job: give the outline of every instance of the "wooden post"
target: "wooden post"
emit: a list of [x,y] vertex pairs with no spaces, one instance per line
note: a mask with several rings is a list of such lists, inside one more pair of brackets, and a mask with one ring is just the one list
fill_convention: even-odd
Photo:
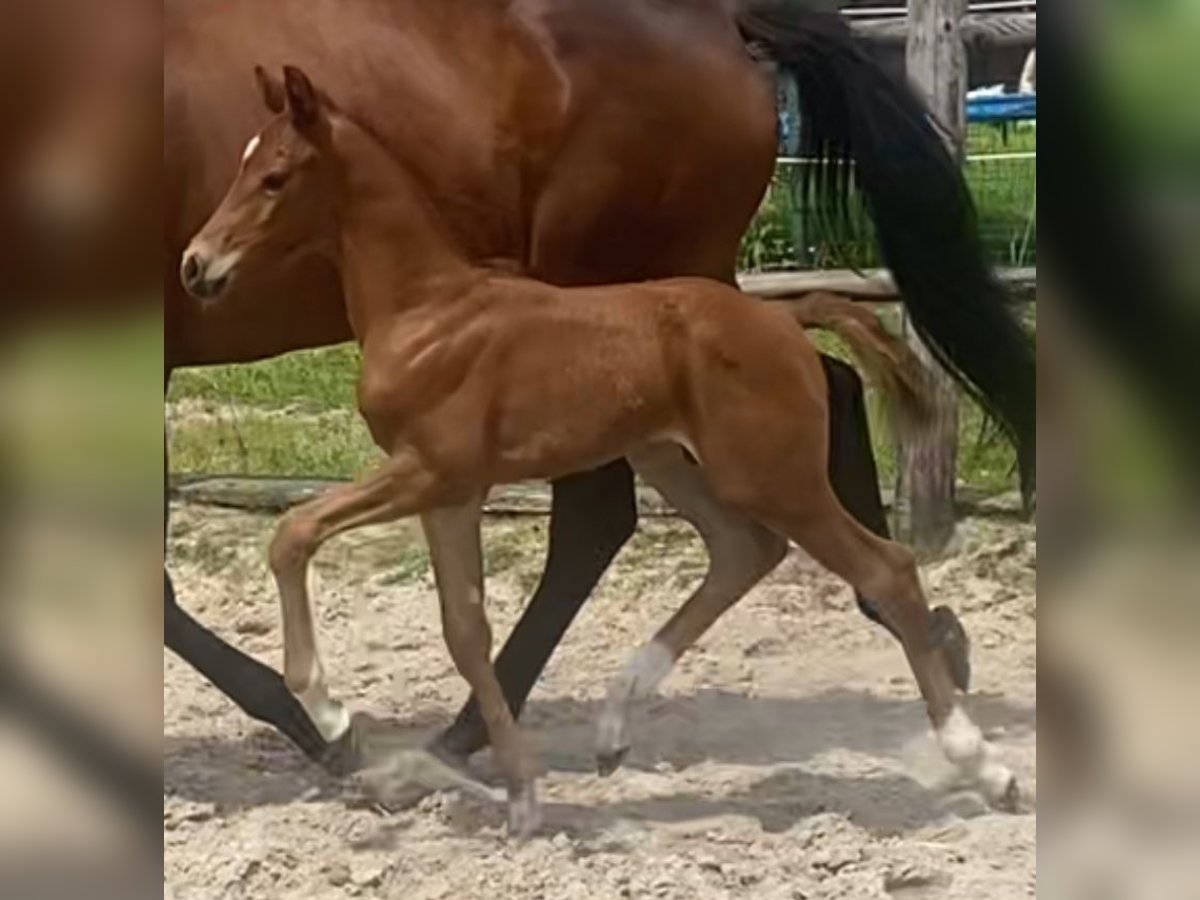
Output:
[[[905,319],[904,330],[908,342],[937,375],[937,420],[924,439],[901,446],[896,495],[895,525],[898,537],[913,547],[920,557],[927,558],[943,553],[955,532],[955,488],[958,418],[958,393],[952,378],[941,369]],[[967,10],[967,0],[908,0],[908,23],[906,59],[907,75],[938,121],[952,152],[961,162],[965,135],[965,97],[967,85],[966,51],[960,33],[960,23]]]

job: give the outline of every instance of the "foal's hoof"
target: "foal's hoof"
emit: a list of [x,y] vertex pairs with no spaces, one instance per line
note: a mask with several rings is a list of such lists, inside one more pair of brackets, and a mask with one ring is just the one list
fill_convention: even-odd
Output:
[[606,778],[620,768],[630,751],[631,741],[628,715],[626,709],[610,702],[600,715],[597,725],[596,750],[597,772]]
[[603,777],[609,777],[622,766],[630,750],[628,746],[607,750],[598,750],[596,756],[598,774]]
[[422,747],[397,747],[384,759],[358,773],[356,777],[375,801],[391,810],[410,807],[431,793],[452,790],[485,802],[495,803],[503,800],[503,795],[470,775],[448,764]]
[[523,841],[533,836],[543,823],[540,805],[537,799],[536,782],[530,782],[522,787],[509,790],[508,807],[508,829],[511,836]]
[[394,727],[366,712],[355,712],[351,718],[349,728],[336,740],[328,743],[320,763],[327,772],[338,777],[345,777],[387,763],[402,743],[398,743]]
[[994,796],[988,797],[993,807],[1000,811],[1013,814],[1019,813],[1021,809],[1021,794],[1016,776],[1010,774],[1007,780],[996,786]]
[[371,762],[365,736],[370,727],[371,717],[364,713],[357,713],[352,717],[350,726],[337,740],[329,742],[319,761],[320,765],[329,773],[337,777],[345,777],[369,766]]
[[970,641],[959,619],[951,609],[945,606],[938,606],[931,611],[930,624],[930,633],[932,644],[942,649],[955,685],[962,693],[968,693],[971,675],[970,652]]

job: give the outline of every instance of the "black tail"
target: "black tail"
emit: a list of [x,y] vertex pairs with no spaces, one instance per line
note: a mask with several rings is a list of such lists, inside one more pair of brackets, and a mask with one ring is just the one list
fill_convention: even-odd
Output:
[[801,136],[805,155],[828,163],[815,169],[808,186],[825,194],[843,211],[847,204],[847,159],[854,162],[854,178],[865,196],[885,262],[892,271],[915,328],[940,362],[1001,426],[1016,445],[1023,489],[1032,492],[1035,466],[1036,365],[1034,344],[1012,313],[1006,293],[984,262],[972,200],[959,168],[932,123],[926,108],[907,86],[896,82],[865,54],[837,13],[810,11],[780,0],[754,0],[744,3],[736,21],[744,39],[787,67],[797,79],[803,116]]

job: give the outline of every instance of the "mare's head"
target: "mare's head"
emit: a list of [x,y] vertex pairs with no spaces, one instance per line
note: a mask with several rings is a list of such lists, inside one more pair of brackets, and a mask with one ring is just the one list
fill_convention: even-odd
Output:
[[274,115],[261,132],[250,139],[244,150],[236,177],[216,211],[190,243],[182,258],[181,273],[183,284],[192,295],[204,299],[217,299],[233,281],[247,273],[273,266],[299,255],[319,250],[335,238],[337,165],[332,149],[331,106],[299,69],[285,66],[283,83],[273,80],[260,67],[255,70],[263,101]]

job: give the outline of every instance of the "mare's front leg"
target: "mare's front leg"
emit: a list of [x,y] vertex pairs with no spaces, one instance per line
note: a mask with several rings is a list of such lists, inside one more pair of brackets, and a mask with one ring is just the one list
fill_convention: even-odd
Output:
[[[344,743],[328,744],[298,701],[288,690],[279,673],[235,648],[197,621],[178,604],[170,574],[164,565],[163,624],[165,645],[204,677],[252,718],[273,726],[286,736],[310,759],[336,774],[342,774],[354,767],[356,762]],[[170,512],[168,491],[163,492],[164,527],[169,523]],[[164,472],[169,470],[166,448],[164,444]]]
[[539,811],[536,794],[536,781],[542,770],[539,756],[515,722],[491,662],[492,633],[484,610],[484,584],[480,532],[482,509],[482,495],[465,504],[432,510],[422,514],[422,522],[427,538],[440,599],[444,637],[455,666],[471,687],[494,750],[506,775],[509,801],[509,827],[512,834],[528,837],[539,826]]
[[308,758],[339,774],[353,763],[335,751],[338,745],[328,745],[300,703],[289,691],[279,673],[233,647],[199,623],[177,604],[169,574],[164,568],[164,643],[254,719],[273,725],[293,742]]
[[[549,545],[545,571],[533,597],[495,660],[496,674],[513,715],[518,716],[529,693],[566,630],[621,547],[633,533],[637,520],[632,469],[623,459],[595,470],[573,474],[555,481],[549,527]],[[461,761],[487,744],[488,736],[477,698],[472,695],[452,725],[434,743],[435,752]]]
[[437,478],[422,465],[415,453],[397,453],[364,481],[333,489],[325,495],[293,509],[282,518],[269,551],[270,564],[279,590],[284,637],[284,684],[296,695],[325,739],[332,742],[347,736],[351,719],[343,705],[329,696],[317,648],[307,582],[309,561],[323,543],[340,532],[366,525],[391,521],[416,512],[439,499]]

